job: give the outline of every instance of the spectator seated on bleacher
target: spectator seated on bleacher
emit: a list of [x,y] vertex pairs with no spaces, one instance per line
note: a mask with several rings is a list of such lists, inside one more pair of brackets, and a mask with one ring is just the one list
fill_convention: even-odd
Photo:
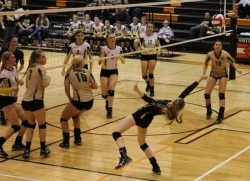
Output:
[[105,3],[102,2],[102,0],[97,0],[96,5],[96,6],[98,10],[94,10],[93,12],[95,17],[96,16],[100,18],[100,20],[102,20],[106,19],[109,15],[109,14],[108,10],[104,9],[98,9],[98,7],[105,6],[106,6]]
[[[108,10],[109,14],[108,19],[111,25],[112,23],[112,25],[115,24],[116,20],[116,16],[115,16],[118,11],[118,8],[112,8],[114,9],[110,9]],[[112,0],[111,3],[112,6],[116,6],[118,4],[117,1],[118,0]]]
[[173,39],[174,35],[172,30],[169,26],[169,23],[166,19],[163,23],[164,26],[160,29],[158,35],[158,39],[160,40],[160,44],[162,45],[166,45],[168,43]]
[[131,38],[130,36],[131,44],[131,48],[132,46],[134,50],[137,51],[139,50],[140,41],[139,40],[140,29],[141,23],[140,23],[138,18],[134,16],[133,18],[133,22],[129,24],[131,25],[129,25],[130,27]]
[[206,12],[204,16],[204,18],[199,25],[198,25],[191,27],[190,32],[190,39],[191,39],[195,38],[200,37],[198,38],[206,36],[207,32],[208,31],[212,29],[211,19],[210,14],[209,12]]
[[240,2],[238,4],[238,12],[239,18],[245,19],[249,19],[250,17],[250,0],[240,0]]
[[91,16],[89,14],[85,14],[83,18],[82,27],[84,35],[84,38],[89,44],[90,40],[90,39],[93,33],[92,30],[93,28],[92,27],[94,23],[95,22],[91,21]]
[[130,17],[127,11],[123,8],[119,8],[117,13],[116,14],[116,20],[120,22],[122,22],[120,23],[127,27],[128,29],[130,21]]
[[66,42],[67,46],[71,43],[75,41],[73,34],[74,36],[74,34],[77,30],[82,28],[81,22],[78,19],[78,18],[77,14],[73,14],[72,17],[72,21],[70,21],[70,25],[68,30],[65,34],[66,38]]
[[92,30],[93,34],[91,38],[90,44],[92,45],[92,49],[95,50],[100,50],[101,43],[103,43],[105,39],[103,35],[104,35],[104,24],[101,22],[99,17],[95,17],[94,19],[94,23],[92,27]]
[[[36,23],[34,18],[29,14],[26,14],[22,16],[18,19],[17,23],[18,27],[17,28],[17,32],[18,38],[21,44],[27,44],[27,36],[31,35],[34,32],[35,28],[35,23]],[[29,11],[28,9],[25,11]]]
[[32,34],[27,37],[30,39],[34,39],[32,38],[37,37],[38,41],[38,46],[46,46],[46,44],[42,43],[42,39],[46,38],[48,36],[49,32],[50,23],[48,18],[47,18],[45,14],[41,13],[37,19],[36,20],[36,29]]

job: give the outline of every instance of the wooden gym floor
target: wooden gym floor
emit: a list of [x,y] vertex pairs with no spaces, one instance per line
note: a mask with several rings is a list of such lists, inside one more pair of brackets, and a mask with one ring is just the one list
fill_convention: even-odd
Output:
[[[132,91],[133,84],[138,82],[140,89],[145,90],[145,84],[141,77],[139,60],[128,59],[124,65],[119,62],[119,81],[116,86],[113,119],[105,119],[104,101],[101,97],[101,89],[94,90],[95,100],[93,108],[81,116],[81,125],[83,146],[76,146],[71,138],[71,149],[63,149],[58,146],[62,139],[59,119],[62,111],[68,101],[64,93],[63,80],[60,74],[61,68],[47,71],[52,77],[51,85],[46,89],[45,102],[47,110],[47,143],[51,151],[51,156],[42,160],[39,155],[39,146],[38,133],[36,129],[32,146],[31,158],[27,160],[22,158],[22,152],[12,152],[11,147],[14,141],[15,135],[5,143],[4,148],[9,155],[8,159],[0,158],[0,179],[5,181],[14,180],[105,180],[113,181],[122,180],[138,181],[143,180],[167,180],[171,181],[208,180],[242,180],[246,181],[250,179],[250,124],[249,120],[250,114],[250,88],[249,84],[250,76],[249,65],[239,65],[243,71],[243,75],[237,75],[237,80],[229,81],[226,96],[226,105],[225,118],[222,124],[218,125],[214,124],[218,109],[218,86],[216,86],[212,94],[212,107],[214,111],[211,120],[205,120],[204,94],[205,80],[186,98],[186,106],[183,116],[184,122],[180,124],[174,123],[168,126],[164,116],[156,116],[148,130],[147,143],[152,149],[162,171],[162,176],[153,174],[148,160],[140,149],[137,140],[135,127],[123,134],[127,148],[128,154],[134,161],[122,169],[118,170],[113,170],[119,160],[119,151],[111,135],[113,130],[121,119],[130,114],[145,103]],[[155,99],[174,99],[180,94],[182,90],[201,75],[205,56],[197,54],[179,53],[181,56],[166,59],[157,63],[155,74]],[[99,85],[100,68],[95,61],[93,73]],[[18,102],[20,103],[24,92],[23,86],[20,90]],[[9,127],[9,123],[5,126],[0,126],[1,133]],[[72,121],[68,121],[72,130]],[[54,57],[48,57],[48,62]]]

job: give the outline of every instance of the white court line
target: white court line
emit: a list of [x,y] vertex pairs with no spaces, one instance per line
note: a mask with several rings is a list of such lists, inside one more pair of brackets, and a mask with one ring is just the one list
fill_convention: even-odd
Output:
[[24,180],[35,181],[42,181],[40,180],[34,179],[22,177],[15,176],[3,174],[0,174],[0,176],[13,178],[18,179]]
[[250,146],[247,147],[234,155],[223,162],[210,170],[194,180],[194,181],[198,181],[202,179],[206,176],[213,172],[214,171],[227,163],[236,157],[243,153],[249,149],[250,149]]

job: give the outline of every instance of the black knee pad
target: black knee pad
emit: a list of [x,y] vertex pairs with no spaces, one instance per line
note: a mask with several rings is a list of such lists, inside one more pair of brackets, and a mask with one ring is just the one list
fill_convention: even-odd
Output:
[[219,98],[220,100],[224,100],[225,98],[225,93],[219,93]]
[[80,117],[78,116],[73,116],[72,119],[78,119]]
[[139,147],[144,151],[148,148],[148,146],[145,142],[144,144]]
[[11,128],[13,129],[15,133],[19,131],[20,130],[20,126],[18,125],[12,125]]
[[113,90],[108,90],[108,95],[110,96],[114,96],[115,91]]
[[148,77],[149,76],[142,76],[142,77],[145,81]]
[[153,79],[154,78],[154,74],[149,74],[149,79]]
[[62,122],[67,121],[65,122],[69,121],[63,118],[60,118],[60,122]]
[[39,129],[46,129],[46,121],[44,124],[40,125],[39,124]]
[[119,138],[121,137],[121,133],[119,132],[113,132],[112,134],[113,138],[115,141]]
[[27,128],[30,128],[35,129],[36,125],[37,124],[32,125],[34,124],[29,124],[28,123]]
[[204,94],[204,98],[206,99],[210,99],[210,94]]
[[108,97],[108,95],[102,95],[103,100],[104,99],[107,99]]
[[29,123],[28,125],[28,120],[24,120],[24,122],[23,120],[21,125],[25,126],[23,127],[28,127]]

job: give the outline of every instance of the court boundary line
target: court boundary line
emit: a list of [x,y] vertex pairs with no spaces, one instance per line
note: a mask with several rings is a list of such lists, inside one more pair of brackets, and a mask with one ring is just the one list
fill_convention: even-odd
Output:
[[43,180],[34,179],[23,177],[15,176],[11,175],[3,174],[0,173],[0,177],[3,176],[4,177],[8,177],[16,179],[26,180],[33,181],[41,181]]
[[149,180],[151,181],[151,179],[142,178],[134,177],[127,175],[128,176],[124,175],[123,175],[112,173],[98,171],[85,169],[81,168],[66,166],[62,165],[58,165],[49,163],[40,162],[28,160],[23,160],[16,158],[10,160],[24,162],[29,163],[41,165],[51,166],[52,167],[63,168],[73,170],[84,171],[94,173],[107,175],[120,177],[120,176],[128,178],[144,180],[149,181]]
[[199,177],[194,180],[195,181],[199,181],[214,171],[223,166],[232,160],[248,150],[249,148],[250,150],[250,145],[248,146],[242,150],[238,152],[232,156],[230,157],[226,160],[222,162],[218,165],[214,167]]
[[[209,131],[189,141],[185,143],[180,142],[180,141],[185,139],[189,137],[190,136],[194,135],[199,132],[202,131],[202,130],[197,130],[197,131],[186,136],[176,141],[176,143],[181,144],[188,144],[193,142],[207,135],[208,134],[209,134],[214,131],[218,129],[219,129],[221,128],[216,128],[214,129]],[[243,111],[245,110],[240,110],[236,112],[230,115],[229,115],[223,119],[223,121]],[[207,127],[203,129],[204,131],[204,129],[217,125],[216,123],[213,123],[207,126]]]
[[[230,129],[220,128],[215,128],[203,134],[202,135],[195,138],[185,143],[179,142],[180,141],[184,139],[197,133],[198,131],[194,133],[190,134],[189,135],[182,138],[176,142],[174,143],[183,144],[189,144],[203,137],[204,137],[209,134],[216,131],[221,131],[219,130],[224,131],[229,131],[233,132],[246,133],[246,134],[250,133],[250,132],[237,130]],[[215,123],[214,125],[216,125]]]

